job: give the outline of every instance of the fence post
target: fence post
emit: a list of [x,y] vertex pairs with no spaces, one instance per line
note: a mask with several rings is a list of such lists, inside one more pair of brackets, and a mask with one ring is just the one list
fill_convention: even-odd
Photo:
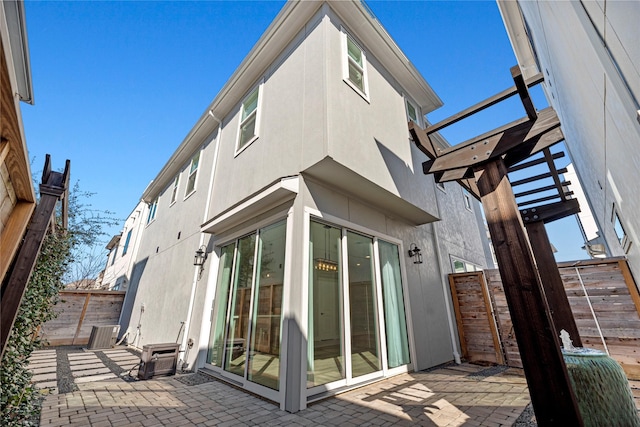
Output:
[[79,319],[77,328],[74,337],[72,341],[72,345],[75,345],[75,342],[80,332],[86,312],[89,302],[91,296],[91,292],[90,292],[86,294],[86,296],[83,308]]
[[626,284],[639,316],[640,316],[640,295],[636,284],[628,265],[626,259],[622,259],[617,262],[621,271]]

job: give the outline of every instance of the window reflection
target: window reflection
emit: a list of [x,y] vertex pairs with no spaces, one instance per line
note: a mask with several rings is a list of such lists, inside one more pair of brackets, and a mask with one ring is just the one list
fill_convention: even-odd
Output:
[[308,387],[324,384],[345,378],[343,346],[342,311],[342,301],[341,270],[339,266],[341,233],[340,229],[316,222],[311,222],[310,229],[310,265],[308,347]]
[[249,348],[250,359],[248,373],[248,380],[276,390],[279,388],[280,350],[281,336],[280,332],[281,318],[282,296],[284,277],[285,239],[286,224],[283,222],[260,231],[258,254],[259,261],[253,303],[251,344]]
[[252,234],[239,240],[235,266],[235,277],[231,300],[230,316],[227,328],[227,337],[224,369],[238,375],[244,376],[247,340],[249,332],[249,318],[252,278],[253,280],[253,270],[256,234]]
[[374,278],[373,253],[373,239],[351,232],[347,232],[349,285],[349,303],[351,327],[351,352],[352,376],[356,377],[380,370],[381,366],[377,328],[376,290]]

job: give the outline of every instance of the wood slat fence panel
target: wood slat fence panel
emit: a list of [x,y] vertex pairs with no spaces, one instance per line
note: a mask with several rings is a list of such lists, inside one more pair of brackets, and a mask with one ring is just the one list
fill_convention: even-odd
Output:
[[496,325],[491,313],[491,304],[481,272],[460,274],[454,281],[450,276],[450,283],[453,300],[461,342],[462,352],[466,359],[473,362],[487,362],[501,364],[505,363],[501,351],[495,350],[500,348]]
[[499,271],[495,269],[485,271],[486,278],[489,292],[492,297],[492,301],[497,325],[502,346],[501,351],[503,351],[505,362],[509,366],[521,368],[523,367],[518,346],[516,340],[509,310]]
[[[581,261],[577,263],[558,263],[561,276],[578,329],[584,346],[603,350],[607,349],[611,357],[620,363],[629,378],[640,379],[640,295],[624,258],[611,258],[607,259]],[[481,292],[485,281],[491,305],[485,312],[484,317],[490,316],[492,308],[499,336],[495,350],[502,353],[506,364],[515,367],[522,367],[520,356],[511,321],[510,315],[498,270],[485,270],[483,280],[482,273],[471,276],[465,273],[451,274],[450,279],[452,293],[456,295],[462,291],[466,298],[477,298],[476,302],[466,302],[469,306],[480,307],[484,302]],[[468,328],[468,315],[461,315],[456,311],[459,330]],[[483,329],[484,338],[475,335],[472,339],[487,343],[492,341],[491,332]],[[482,361],[479,354],[475,354],[471,360],[495,363],[496,356],[488,356]],[[485,348],[484,353],[491,355],[491,351]],[[461,334],[461,341],[466,339],[466,335]],[[465,358],[465,344],[462,351]],[[464,282],[461,288],[458,282]]]
[[117,325],[118,323],[126,291],[74,290],[62,290],[60,294],[60,301],[54,308],[58,316],[44,324],[39,333],[51,346],[62,345],[84,345],[88,343],[91,331],[93,326]]

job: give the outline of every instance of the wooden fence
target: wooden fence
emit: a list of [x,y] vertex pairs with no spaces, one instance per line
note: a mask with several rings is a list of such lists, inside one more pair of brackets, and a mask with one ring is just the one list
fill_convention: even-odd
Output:
[[[630,379],[640,379],[640,295],[624,258],[605,259],[581,261],[577,263],[562,263],[558,264],[563,283],[584,346],[607,351],[623,368]],[[483,272],[450,274],[449,278],[463,355],[468,361],[504,364],[516,367],[522,367],[520,356],[502,284],[498,270],[487,270]]]
[[40,331],[41,336],[52,346],[63,345],[84,345],[88,343],[91,331],[93,326],[117,325],[125,295],[125,291],[77,290],[62,290],[60,294],[60,302],[55,306],[55,310],[58,314],[57,318],[50,320],[43,325]]

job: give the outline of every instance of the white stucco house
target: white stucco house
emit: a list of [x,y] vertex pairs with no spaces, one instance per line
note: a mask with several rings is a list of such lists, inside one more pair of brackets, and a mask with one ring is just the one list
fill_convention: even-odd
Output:
[[128,216],[120,234],[113,236],[106,246],[108,253],[105,267],[102,273],[101,288],[108,290],[113,290],[126,291],[130,282],[133,267],[137,256],[137,252],[147,218],[149,207],[147,204],[141,201]]
[[602,239],[591,243],[603,245],[608,256],[626,256],[631,270],[635,277],[640,277],[640,216],[636,214],[640,209],[640,198],[637,193],[636,183],[640,181],[640,56],[639,35],[640,1],[570,1],[562,2],[497,0],[514,52],[526,78],[542,71],[545,78],[544,89],[547,100],[559,115],[568,150]]
[[[402,372],[424,369],[459,358],[459,348],[446,275],[454,270],[483,268],[491,262],[479,205],[456,183],[438,185],[421,171],[425,157],[410,140],[407,124],[410,119],[425,127],[424,115],[441,106],[440,99],[365,6],[359,1],[323,2],[304,1],[287,3],[141,196],[149,207],[132,266],[121,331],[136,332],[134,345],[169,342],[181,343],[181,364],[207,372],[270,400],[292,413],[323,396]],[[202,266],[193,265],[198,249],[208,255]]]

